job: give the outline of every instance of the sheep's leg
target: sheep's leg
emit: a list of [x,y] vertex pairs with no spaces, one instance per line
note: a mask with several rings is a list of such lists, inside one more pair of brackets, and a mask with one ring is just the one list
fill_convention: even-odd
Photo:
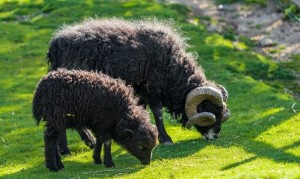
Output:
[[59,153],[57,149],[55,154],[56,156],[56,163],[59,170],[64,168],[64,166],[61,160],[60,154]]
[[160,96],[161,90],[157,87],[153,85],[145,85],[141,90],[137,92],[139,95],[144,96],[146,101],[145,100],[144,104],[148,104],[154,116],[157,129],[158,129],[159,137],[159,142],[162,144],[168,145],[172,145],[173,143],[172,139],[171,138],[167,133],[164,126],[162,115],[162,104],[160,98]]
[[93,157],[95,164],[101,164],[102,162],[101,158],[101,154],[102,144],[103,144],[100,138],[98,137],[100,136],[96,136],[96,142],[93,153]]
[[[78,130],[77,130],[81,138],[85,143],[86,145],[92,149],[94,148],[95,143],[96,143],[94,138],[92,134],[85,128],[84,129]],[[67,139],[66,135],[66,131],[67,130],[63,131],[59,137],[58,149],[59,149],[60,154],[64,155],[69,154],[71,154],[71,152],[69,148],[68,147]]]
[[95,139],[88,129],[84,128],[84,129],[77,130],[81,138],[90,149],[93,149],[96,143]]
[[162,115],[162,106],[161,102],[158,102],[154,103],[153,101],[149,101],[149,105],[154,116],[156,125],[159,133],[159,142],[162,144],[168,145],[172,145],[173,143],[173,142],[171,138],[167,133],[164,126]]
[[61,132],[59,136],[58,143],[58,145],[57,146],[60,153],[60,154],[64,155],[69,154],[71,154],[71,152],[69,148],[68,147],[67,139],[66,134],[66,130],[65,130]]
[[109,137],[105,137],[101,136],[103,137],[102,140],[104,144],[104,165],[108,168],[113,167],[115,166],[112,160],[111,149],[111,138]]
[[56,151],[55,149],[56,161],[56,162],[58,169],[63,169],[64,167],[64,166],[61,160],[60,154],[58,149],[58,147]]
[[[59,133],[58,131],[52,128],[47,127],[44,133],[45,152],[46,167],[52,171],[57,171],[62,167],[63,169],[63,166],[60,160],[60,157],[56,155],[58,154],[57,149],[57,144]],[[59,164],[59,166],[56,165]]]

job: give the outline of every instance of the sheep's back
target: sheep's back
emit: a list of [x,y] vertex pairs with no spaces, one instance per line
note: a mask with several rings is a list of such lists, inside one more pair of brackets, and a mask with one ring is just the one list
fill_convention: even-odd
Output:
[[40,121],[42,117],[46,121],[48,126],[53,126],[58,129],[68,128],[69,127],[74,128],[91,127],[100,121],[105,124],[105,120],[119,118],[117,115],[129,108],[130,105],[135,105],[137,100],[133,98],[131,89],[126,87],[121,80],[115,80],[105,75],[96,73],[91,73],[83,71],[76,71],[74,70],[70,71],[59,69],[56,71],[51,72],[41,80],[35,92],[33,103],[33,110],[35,118]]
[[169,54],[180,50],[180,54],[186,48],[185,40],[175,30],[168,26],[156,21],[128,21],[117,19],[89,19],[80,24],[63,27],[56,32],[51,42],[48,54],[48,58],[51,70],[61,67],[65,67],[71,69],[77,69],[96,70],[101,71],[115,78],[120,78],[125,79],[128,84],[136,84],[145,81],[150,81],[157,78],[155,75],[156,71],[160,71],[160,75],[164,76],[168,70],[167,68],[169,64],[181,58],[172,59],[172,55],[176,58],[176,54]]

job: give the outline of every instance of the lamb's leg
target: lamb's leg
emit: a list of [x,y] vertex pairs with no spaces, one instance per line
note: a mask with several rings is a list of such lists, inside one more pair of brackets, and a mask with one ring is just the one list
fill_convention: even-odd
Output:
[[57,153],[55,153],[56,157],[56,163],[59,170],[64,168],[64,166],[61,160],[60,154],[59,154],[58,150],[54,151]]
[[[44,133],[45,152],[46,167],[52,171],[57,171],[62,167],[63,169],[63,164],[61,167],[61,161],[56,161],[61,159],[59,158],[61,157],[57,157],[57,144],[59,133],[58,131],[52,128],[47,127]],[[57,165],[58,163],[59,165],[59,166]]]
[[57,147],[60,153],[60,154],[64,155],[69,154],[71,154],[71,152],[69,148],[68,147],[67,139],[66,134],[66,130],[65,130],[61,132],[59,136],[58,143]]
[[[78,130],[77,130],[81,138],[85,143],[86,145],[92,149],[94,148],[95,143],[96,143],[94,138],[92,134],[85,128],[84,129]],[[61,135],[59,136],[59,140],[58,147],[60,154],[64,155],[69,154],[71,154],[71,152],[69,148],[68,147],[67,139],[66,135],[66,131],[67,130],[63,131]]]
[[95,139],[88,129],[84,128],[85,129],[77,130],[81,138],[90,149],[93,149],[96,143],[96,140]]
[[151,99],[149,102],[149,105],[153,113],[155,120],[156,125],[159,133],[159,142],[162,144],[168,145],[172,145],[173,143],[172,139],[171,138],[167,133],[164,126],[162,115],[162,106],[161,102],[153,102]]
[[111,149],[111,138],[108,136],[102,136],[102,140],[104,144],[104,165],[108,168],[113,167],[115,166],[112,160]]
[[100,164],[102,163],[101,156],[102,142],[100,138],[98,137],[100,136],[96,136],[96,142],[93,153],[93,157],[95,164]]

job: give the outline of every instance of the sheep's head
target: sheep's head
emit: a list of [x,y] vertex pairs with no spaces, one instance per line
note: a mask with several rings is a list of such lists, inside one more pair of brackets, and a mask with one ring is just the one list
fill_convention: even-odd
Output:
[[194,125],[199,132],[204,136],[204,138],[208,140],[218,138],[221,128],[221,124],[227,120],[230,116],[230,112],[228,108],[227,110],[226,104],[228,97],[228,92],[223,86],[219,85],[218,87],[212,87],[208,86],[195,88],[188,94],[186,98],[185,111],[188,120],[185,125],[186,128],[190,128]]
[[125,129],[122,134],[126,136],[125,142],[124,140],[123,145],[125,149],[126,149],[133,155],[140,160],[142,164],[147,165],[149,165],[152,157],[152,151],[155,146],[156,146],[158,139],[158,135],[157,128],[151,124],[150,123],[146,125],[148,126],[140,126],[138,130]]

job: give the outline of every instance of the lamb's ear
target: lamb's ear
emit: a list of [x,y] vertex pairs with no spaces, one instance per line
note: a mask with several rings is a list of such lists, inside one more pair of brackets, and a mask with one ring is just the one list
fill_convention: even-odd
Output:
[[122,136],[125,137],[132,137],[134,135],[134,131],[130,129],[124,129],[122,132]]

